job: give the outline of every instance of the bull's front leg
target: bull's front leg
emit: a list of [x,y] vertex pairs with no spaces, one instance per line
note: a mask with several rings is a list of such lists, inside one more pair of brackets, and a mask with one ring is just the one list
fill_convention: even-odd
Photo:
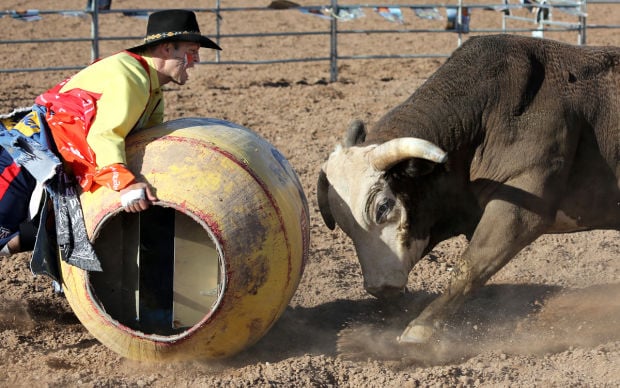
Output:
[[448,289],[425,308],[417,318],[410,323],[398,339],[400,343],[428,343],[444,320],[457,310],[471,293],[480,287],[522,249],[536,239],[544,228],[544,217],[534,212],[526,210],[519,206],[499,200],[489,202],[469,244],[453,273]]

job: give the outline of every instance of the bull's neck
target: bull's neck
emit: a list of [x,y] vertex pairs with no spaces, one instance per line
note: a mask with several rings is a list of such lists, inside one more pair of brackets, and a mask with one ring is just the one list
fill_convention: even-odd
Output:
[[372,141],[383,142],[396,137],[415,137],[424,139],[432,142],[448,153],[468,148],[476,142],[481,132],[482,117],[476,117],[470,101],[466,104],[459,100],[472,98],[468,96],[452,96],[437,94],[430,90],[419,90],[406,101],[392,110],[379,121],[367,139]]

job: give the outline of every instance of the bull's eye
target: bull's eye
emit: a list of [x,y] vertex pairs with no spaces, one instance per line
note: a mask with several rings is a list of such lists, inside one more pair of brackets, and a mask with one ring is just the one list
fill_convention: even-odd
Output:
[[375,217],[375,222],[378,224],[384,223],[387,219],[390,212],[393,208],[395,204],[394,199],[390,198],[383,198],[378,204],[376,208]]

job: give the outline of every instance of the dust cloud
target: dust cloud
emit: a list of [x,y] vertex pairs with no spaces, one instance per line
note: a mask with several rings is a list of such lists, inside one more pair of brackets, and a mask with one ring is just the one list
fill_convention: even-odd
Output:
[[[461,362],[482,353],[537,355],[559,352],[580,346],[591,346],[620,339],[620,287],[620,283],[599,285],[581,289],[557,290],[547,290],[548,299],[534,298],[529,304],[529,311],[523,308],[523,303],[518,299],[512,302],[508,300],[517,290],[504,291],[502,295],[490,297],[498,291],[487,291],[480,300],[474,299],[462,309],[456,322],[450,322],[431,343],[420,345],[401,345],[395,340],[405,327],[401,322],[397,325],[385,326],[376,324],[356,325],[341,330],[338,337],[338,352],[344,358],[354,360],[376,359],[404,361],[425,366]],[[505,314],[511,310],[516,314]],[[500,288],[496,285],[490,288]]]

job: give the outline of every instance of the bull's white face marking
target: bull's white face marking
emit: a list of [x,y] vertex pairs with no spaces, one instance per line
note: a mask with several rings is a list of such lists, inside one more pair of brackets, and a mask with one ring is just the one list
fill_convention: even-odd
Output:
[[402,289],[406,286],[409,272],[413,266],[419,259],[428,243],[428,237],[422,240],[411,241],[407,248],[406,212],[400,200],[396,198],[382,177],[383,173],[374,169],[368,161],[367,154],[376,146],[337,148],[322,167],[331,185],[328,194],[330,210],[337,224],[353,241],[363,271],[365,288],[371,293],[385,288]]

